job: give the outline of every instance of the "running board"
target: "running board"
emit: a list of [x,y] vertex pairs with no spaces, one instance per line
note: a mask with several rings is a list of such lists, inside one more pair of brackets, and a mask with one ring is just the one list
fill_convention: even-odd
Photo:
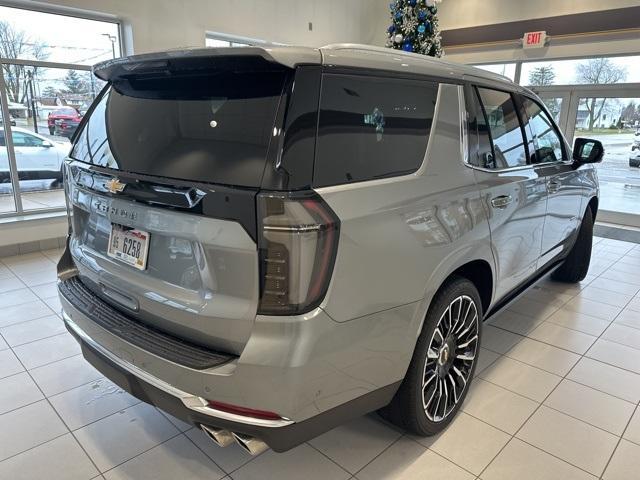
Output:
[[502,299],[493,307],[489,311],[485,316],[483,321],[486,321],[494,316],[507,309],[510,305],[514,303],[529,290],[529,288],[546,275],[551,273],[561,266],[564,260],[563,258],[559,260],[554,260],[541,270],[539,270],[536,274],[516,288]]

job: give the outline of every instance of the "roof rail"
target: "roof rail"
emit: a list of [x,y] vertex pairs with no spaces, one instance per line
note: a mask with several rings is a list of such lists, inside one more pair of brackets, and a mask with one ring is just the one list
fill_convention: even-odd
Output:
[[372,52],[394,56],[407,56],[413,59],[421,59],[427,62],[437,62],[442,65],[449,65],[460,70],[464,70],[466,75],[471,75],[483,78],[490,78],[504,80],[513,83],[511,79],[503,75],[463,64],[439,58],[437,58],[396,49],[389,49],[391,48],[364,44],[348,43],[337,43],[320,47],[320,50],[349,50],[367,52]]

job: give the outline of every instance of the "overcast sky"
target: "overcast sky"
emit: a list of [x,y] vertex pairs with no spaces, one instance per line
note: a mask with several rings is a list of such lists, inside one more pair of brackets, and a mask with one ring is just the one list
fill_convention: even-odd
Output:
[[[31,42],[38,41],[48,45],[48,61],[67,63],[77,63],[91,65],[100,61],[112,58],[112,44],[108,37],[102,34],[107,34],[118,37],[118,29],[117,24],[19,9],[0,6],[0,19],[9,22],[14,29],[24,31]],[[120,51],[119,38],[116,38],[116,55]]]

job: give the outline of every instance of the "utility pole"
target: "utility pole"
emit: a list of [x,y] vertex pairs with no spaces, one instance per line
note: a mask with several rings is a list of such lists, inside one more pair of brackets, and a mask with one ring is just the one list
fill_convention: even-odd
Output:
[[27,75],[29,79],[29,88],[31,100],[30,105],[31,103],[32,116],[34,124],[34,133],[38,133],[37,113],[36,104],[33,85],[33,70],[27,70]]
[[110,40],[112,49],[112,58],[116,59],[115,43],[117,39],[117,37],[113,35],[107,33],[103,33],[102,36],[105,36]]

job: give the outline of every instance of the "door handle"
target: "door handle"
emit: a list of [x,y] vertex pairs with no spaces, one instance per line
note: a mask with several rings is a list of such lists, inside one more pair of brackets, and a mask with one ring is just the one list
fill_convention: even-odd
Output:
[[561,185],[561,183],[555,180],[551,180],[547,182],[547,186],[549,193],[555,193],[560,189]]
[[512,196],[510,195],[502,195],[497,197],[496,197],[491,200],[491,205],[495,208],[499,209],[503,209],[507,207],[513,200]]

